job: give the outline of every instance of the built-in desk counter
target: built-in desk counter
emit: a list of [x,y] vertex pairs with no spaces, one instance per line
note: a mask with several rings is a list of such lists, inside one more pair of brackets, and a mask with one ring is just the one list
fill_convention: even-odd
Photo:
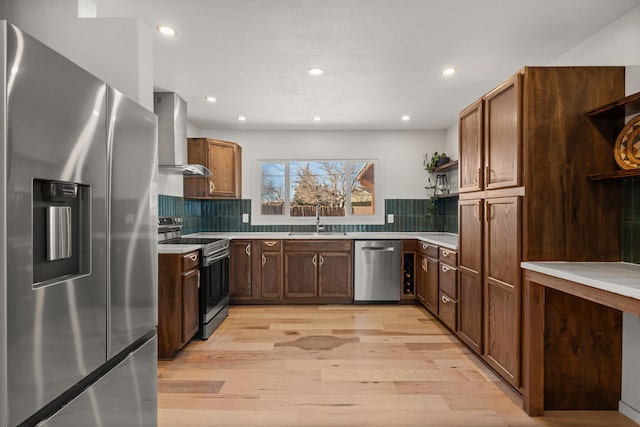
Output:
[[533,416],[543,415],[545,409],[617,409],[621,385],[621,351],[622,311],[640,316],[640,265],[625,263],[589,262],[523,262],[523,362],[523,379],[524,384],[523,405],[526,412]]

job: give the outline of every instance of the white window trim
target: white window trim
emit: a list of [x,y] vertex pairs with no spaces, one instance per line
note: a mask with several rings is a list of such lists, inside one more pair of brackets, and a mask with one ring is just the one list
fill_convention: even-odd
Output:
[[[251,200],[251,225],[315,225],[316,221],[315,217],[296,217],[272,215],[261,215],[262,179],[261,164],[266,163],[289,162],[302,162],[306,161],[313,162],[331,161],[360,162],[365,161],[374,163],[375,181],[374,215],[365,215],[338,217],[321,217],[320,222],[324,225],[385,225],[384,210],[384,202],[385,198],[384,191],[384,187],[380,183],[384,182],[383,175],[378,159],[372,159],[354,158],[350,159],[338,158],[321,159],[315,158],[275,159],[262,158],[257,160],[254,165],[254,171],[253,188]],[[288,209],[289,204],[289,200],[285,200],[285,208]],[[287,175],[289,171],[289,165],[286,165]],[[350,198],[347,207],[350,208]]]

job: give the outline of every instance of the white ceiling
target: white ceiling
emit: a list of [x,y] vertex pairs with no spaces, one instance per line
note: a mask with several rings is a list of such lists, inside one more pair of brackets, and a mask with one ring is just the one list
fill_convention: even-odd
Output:
[[[156,90],[176,92],[187,101],[189,120],[201,129],[291,129],[322,130],[445,129],[454,123],[460,110],[525,65],[545,65],[640,4],[640,0],[248,0],[95,0],[99,17],[139,17],[150,26],[166,23],[177,27],[178,36],[172,39],[156,34],[154,53],[154,83]],[[447,79],[439,73],[446,66],[456,66],[460,71]],[[323,76],[311,77],[306,70],[314,65],[326,70]],[[212,105],[204,100],[205,95],[213,95],[219,100]],[[412,121],[401,122],[401,115],[411,115]],[[237,115],[247,116],[246,122],[237,122]],[[322,116],[322,122],[311,121],[313,116]]]

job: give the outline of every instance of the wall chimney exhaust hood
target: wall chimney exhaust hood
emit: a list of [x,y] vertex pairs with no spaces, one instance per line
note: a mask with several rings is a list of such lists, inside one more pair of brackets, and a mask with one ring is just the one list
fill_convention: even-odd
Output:
[[154,112],[158,117],[158,170],[180,174],[186,177],[197,176],[211,176],[212,172],[203,165],[187,163],[187,104],[180,96],[172,92],[154,92]]

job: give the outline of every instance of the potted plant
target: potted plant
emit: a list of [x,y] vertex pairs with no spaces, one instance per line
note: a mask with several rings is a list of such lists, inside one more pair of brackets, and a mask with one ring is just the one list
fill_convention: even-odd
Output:
[[[425,169],[430,174],[434,172],[438,166],[448,163],[450,160],[446,153],[440,153],[436,151],[430,158],[426,153],[423,163]],[[435,194],[436,186],[437,183],[433,183],[429,175],[426,188],[425,189],[431,193],[427,207],[427,211],[426,214],[428,218],[432,218],[437,213],[438,209],[436,202],[438,199]]]
[[435,195],[435,189],[436,187],[434,183],[432,182],[430,177],[428,177],[427,185],[424,188],[429,192],[431,192],[431,196],[428,200],[426,214],[427,218],[432,218],[437,212],[438,208],[436,203],[437,199]]
[[427,154],[425,155],[425,159],[423,162],[425,170],[426,170],[430,173],[434,172],[436,168],[440,166],[449,162],[450,160],[446,153],[440,153],[436,151],[429,159]]

